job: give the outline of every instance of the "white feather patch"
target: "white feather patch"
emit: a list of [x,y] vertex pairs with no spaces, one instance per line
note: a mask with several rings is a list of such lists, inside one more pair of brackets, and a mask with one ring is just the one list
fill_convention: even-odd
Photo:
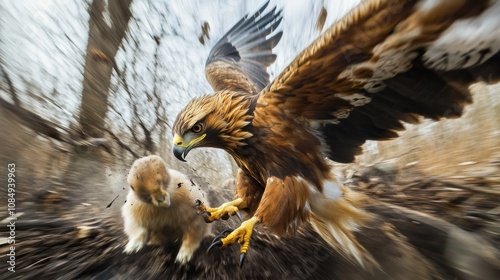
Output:
[[324,194],[326,198],[330,199],[335,200],[341,197],[343,193],[342,189],[341,189],[339,184],[335,179],[331,181],[324,181],[323,184],[323,194]]
[[419,5],[418,10],[423,12],[427,12],[433,9],[439,5],[442,1],[438,0],[423,0],[425,1],[421,1],[418,5]]
[[341,94],[335,95],[339,98],[349,102],[352,106],[356,106],[355,107],[364,105],[370,102],[371,100],[371,98],[362,94],[358,93],[353,93],[349,94]]
[[454,23],[432,44],[428,48],[423,57],[426,66],[432,69],[441,70],[448,70],[467,68],[484,62],[500,50],[500,1],[496,1],[490,7],[481,14],[475,17],[459,20]]

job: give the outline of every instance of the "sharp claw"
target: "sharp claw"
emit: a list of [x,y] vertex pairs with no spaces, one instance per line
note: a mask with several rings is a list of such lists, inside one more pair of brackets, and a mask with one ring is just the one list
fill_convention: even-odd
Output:
[[199,214],[197,215],[202,215],[205,221],[205,222],[209,223],[213,222],[209,220],[209,218],[211,215],[211,213],[205,210],[197,213]]
[[234,230],[230,228],[227,228],[223,230],[219,235],[215,236],[215,237],[212,242],[213,244],[216,240],[220,240],[220,239],[225,237]]
[[214,246],[222,247],[223,246],[223,242],[220,240],[225,237],[234,230],[231,228],[226,228],[218,235],[213,239],[212,243],[207,250],[208,253]]
[[246,257],[246,253],[241,253],[240,258],[239,265],[241,269],[244,264],[245,259]]
[[221,239],[227,236],[223,234],[220,234],[216,236],[215,237],[212,242],[212,244]]
[[203,211],[198,213],[198,215],[203,215],[208,214],[205,216],[209,216],[207,217],[211,216],[211,213],[205,210]]
[[246,255],[248,251],[253,230],[255,225],[260,222],[259,218],[255,216],[245,221],[236,229],[227,228],[222,231],[221,234],[217,235],[207,250],[207,252],[216,246],[224,248],[233,244],[239,243],[241,246],[240,251],[239,265],[241,269],[245,263]]
[[240,213],[238,212],[236,212],[236,216],[239,218],[240,222],[242,221],[242,217]]
[[201,200],[198,199],[197,198],[193,207],[199,207],[203,204]]
[[217,241],[213,240],[216,242],[212,242],[212,243],[207,250],[207,254],[213,247],[218,246],[216,247],[221,247],[223,246],[223,242],[220,240]]
[[224,237],[225,237],[224,235],[220,234],[216,236],[214,236],[216,237],[212,240],[211,245],[218,241]]

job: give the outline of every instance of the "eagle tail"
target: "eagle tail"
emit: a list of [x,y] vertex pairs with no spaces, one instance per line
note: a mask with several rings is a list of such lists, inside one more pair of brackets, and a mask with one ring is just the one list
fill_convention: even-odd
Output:
[[365,269],[378,268],[380,267],[378,263],[373,257],[357,240],[355,234],[361,227],[366,226],[372,215],[361,209],[362,202],[367,198],[364,195],[357,193],[346,188],[342,187],[344,194],[339,198],[334,200],[325,198],[317,199],[311,206],[310,221],[313,228],[331,247],[348,259],[359,264]]

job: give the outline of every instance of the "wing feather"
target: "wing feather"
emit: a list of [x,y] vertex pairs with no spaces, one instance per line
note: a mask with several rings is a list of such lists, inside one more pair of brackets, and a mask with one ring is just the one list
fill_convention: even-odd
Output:
[[480,80],[494,82],[500,78],[500,20],[497,16],[500,12],[500,1],[410,1],[373,0],[363,2],[330,28],[307,48],[269,85],[261,92],[256,106],[254,123],[269,123],[268,118],[302,120],[303,125],[312,127],[322,139],[322,148],[330,159],[339,162],[352,162],[361,151],[361,145],[367,140],[386,140],[395,138],[404,127],[403,122],[418,123],[420,116],[436,120],[461,116],[464,106],[472,101],[469,85]]
[[207,79],[215,91],[226,90],[243,91],[255,94],[261,91],[269,82],[269,75],[265,69],[275,61],[276,55],[272,54],[272,50],[281,39],[282,32],[274,33],[282,20],[281,11],[276,11],[276,8],[271,9],[267,14],[262,14],[270,2],[266,2],[256,13],[251,16],[246,15],[227,32],[216,44],[212,49],[206,62],[205,72]]

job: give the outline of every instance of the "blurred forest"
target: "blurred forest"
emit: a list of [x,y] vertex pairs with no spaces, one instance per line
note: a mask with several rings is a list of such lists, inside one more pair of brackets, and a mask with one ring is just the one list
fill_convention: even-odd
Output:
[[[49,190],[54,185],[80,184],[90,186],[83,194],[96,194],[99,199],[111,200],[118,195],[123,195],[124,174],[135,158],[149,154],[157,154],[165,158],[171,168],[201,176],[212,185],[220,185],[232,177],[237,168],[223,151],[205,149],[193,152],[189,158],[189,164],[184,164],[171,156],[171,126],[177,114],[192,97],[212,91],[204,76],[204,62],[211,48],[227,29],[249,11],[256,10],[261,3],[247,2],[242,5],[237,1],[216,1],[208,3],[193,1],[78,1],[67,0],[63,1],[5,1],[0,6],[2,35],[0,39],[1,105],[0,125],[5,133],[0,136],[3,144],[0,164],[16,163],[19,184],[45,186]],[[317,36],[325,24],[329,25],[353,6],[357,1],[332,4],[318,2],[312,5],[305,1],[286,6],[284,1],[277,1],[277,5],[284,10],[284,31],[287,35],[277,47],[278,60],[269,71],[273,77],[290,62],[296,54]],[[332,11],[328,18],[317,21],[318,16],[325,7]],[[18,195],[28,195],[34,190],[20,188]]]
[[[144,155],[157,154],[163,157],[170,167],[193,175],[210,188],[219,188],[235,174],[236,166],[224,152],[211,149],[194,150],[184,164],[171,155],[171,126],[177,114],[191,98],[212,91],[204,76],[205,59],[216,40],[243,15],[257,9],[261,1],[218,0],[214,1],[51,0],[35,1],[26,0],[16,1],[7,0],[0,3],[0,166],[4,171],[10,162],[16,165],[17,212],[19,216],[39,211],[31,201],[39,198],[43,205],[62,202],[71,204],[82,213],[106,211],[115,216],[127,193],[126,175],[133,160]],[[424,121],[423,125],[410,127],[396,140],[380,143],[366,142],[364,155],[354,164],[339,167],[341,175],[347,180],[362,166],[378,166],[383,169],[399,169],[411,165],[426,173],[436,175],[464,176],[471,172],[488,176],[499,172],[497,168],[485,167],[484,163],[500,161],[500,85],[475,84],[473,88],[474,102],[460,119],[437,122]],[[358,1],[296,1],[292,4],[284,0],[270,2],[284,9],[283,38],[275,50],[279,57],[270,70],[271,77],[276,76],[296,54]],[[1,219],[6,218],[6,183],[0,185]],[[0,182],[7,182],[6,172],[1,171]],[[62,217],[66,208],[53,208]]]

